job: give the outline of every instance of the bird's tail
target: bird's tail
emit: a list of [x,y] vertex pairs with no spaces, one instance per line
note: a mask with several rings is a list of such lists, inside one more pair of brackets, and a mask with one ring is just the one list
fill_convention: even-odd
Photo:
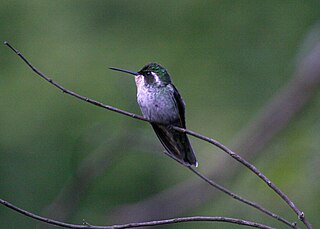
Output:
[[169,155],[173,156],[175,158],[179,161],[188,166],[192,165],[197,167],[198,165],[195,155],[189,140],[186,134],[178,131],[170,127],[155,124],[151,124],[157,136],[164,147],[167,151]]

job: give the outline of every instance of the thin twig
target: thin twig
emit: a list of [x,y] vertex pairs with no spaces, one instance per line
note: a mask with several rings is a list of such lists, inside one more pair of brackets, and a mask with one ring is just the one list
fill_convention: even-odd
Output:
[[292,223],[276,214],[261,206],[254,202],[248,200],[232,192],[220,185],[214,182],[193,168],[191,167],[189,167],[190,170],[198,176],[209,184],[222,192],[223,192],[237,200],[255,208],[264,213],[288,225],[289,227],[297,229],[298,228],[295,222]]
[[[244,165],[254,173],[261,179],[273,190],[284,200],[297,215],[299,219],[305,224],[308,229],[312,229],[312,225],[309,223],[304,214],[284,193],[263,174],[254,166],[219,142],[211,138],[206,137],[195,132],[185,129],[179,127],[173,126],[173,128],[177,130],[188,134],[208,142],[216,146],[238,161]],[[70,95],[87,102],[100,107],[122,114],[143,121],[150,122],[149,120],[143,117],[108,105],[102,103],[83,96],[78,94],[63,87],[49,78],[35,67],[17,50],[6,41],[3,43],[6,45],[20,57],[31,69],[45,80],[52,84],[63,92]]]
[[204,136],[192,131],[178,127],[173,127],[173,128],[182,132],[188,133],[190,135],[208,142],[214,145],[219,148],[233,158],[239,162],[244,165],[261,179],[284,200],[297,215],[299,219],[300,220],[308,227],[306,228],[312,229],[312,225],[307,221],[303,212],[299,210],[299,208],[290,200],[288,196],[284,193],[273,183],[258,169],[243,158],[225,146],[221,143],[211,138]]
[[295,222],[293,223],[289,222],[289,221],[266,209],[254,202],[248,200],[230,191],[224,187],[216,183],[198,171],[193,168],[192,166],[188,166],[182,163],[171,155],[168,152],[164,151],[165,154],[179,163],[185,167],[189,169],[199,177],[210,185],[224,193],[239,201],[244,203],[255,208],[260,211],[282,222],[292,228],[296,229],[298,228]]
[[273,227],[258,223],[240,219],[224,217],[215,217],[197,216],[189,217],[175,218],[163,220],[145,222],[137,223],[132,223],[119,225],[103,226],[96,226],[85,223],[85,225],[70,224],[47,218],[37,215],[25,210],[18,207],[4,200],[0,199],[0,204],[1,204],[13,210],[36,220],[44,222],[48,224],[54,225],[66,228],[79,229],[114,229],[129,228],[149,226],[154,226],[161,225],[178,223],[185,222],[195,222],[199,221],[206,222],[212,221],[230,223],[251,227],[265,229],[273,229]]
[[304,214],[290,199],[287,195],[283,192],[272,182],[258,169],[253,165],[251,164],[239,155],[234,152],[221,143],[211,138],[204,136],[192,131],[178,127],[173,127],[173,128],[182,132],[188,133],[188,134],[208,142],[216,146],[233,158],[245,166],[254,173],[262,180],[273,190],[284,200],[297,215],[299,220],[301,220],[305,225],[308,229],[312,229],[313,228],[311,224],[309,223]]

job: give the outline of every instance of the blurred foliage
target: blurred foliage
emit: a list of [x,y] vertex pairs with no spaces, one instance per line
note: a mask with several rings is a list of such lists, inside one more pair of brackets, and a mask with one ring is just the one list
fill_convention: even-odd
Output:
[[[191,0],[177,1],[118,1],[62,1],[17,0],[0,2],[0,41],[8,40],[26,56],[36,67],[67,88],[94,99],[136,113],[140,113],[135,98],[135,87],[133,79],[108,70],[110,66],[138,70],[145,64],[152,61],[159,62],[168,69],[187,104],[187,122],[190,129],[215,138],[228,145],[239,130],[245,127],[271,97],[291,78],[296,66],[296,56],[302,41],[312,25],[317,21],[320,15],[319,1],[195,1]],[[0,197],[32,212],[41,213],[56,197],[66,182],[74,173],[81,161],[110,139],[115,144],[122,145],[121,137],[130,132],[133,138],[143,139],[155,146],[134,145],[135,141],[111,153],[106,143],[105,152],[113,158],[119,157],[91,186],[69,222],[81,223],[83,218],[91,224],[108,224],[105,219],[107,211],[113,207],[142,200],[192,176],[189,172],[161,153],[162,149],[149,125],[81,102],[62,93],[36,76],[6,46],[0,46]],[[315,99],[265,151],[254,163],[287,193],[307,215],[315,228],[319,227],[320,201],[320,142],[320,98],[319,92]],[[260,201],[266,206],[295,221],[295,215],[260,181],[243,169],[243,174],[236,180],[232,181],[232,190]],[[221,194],[220,199],[187,214],[221,215],[275,223],[275,222]],[[0,206],[0,228],[35,228],[36,222]],[[215,164],[214,156],[223,153],[197,140],[192,139],[200,163]],[[183,228],[211,228],[215,223],[183,224]],[[235,228],[235,225],[219,224],[219,228]],[[176,225],[167,228],[180,227]]]

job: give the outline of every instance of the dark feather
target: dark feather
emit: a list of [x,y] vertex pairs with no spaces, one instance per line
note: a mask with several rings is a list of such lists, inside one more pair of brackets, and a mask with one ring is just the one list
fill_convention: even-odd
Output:
[[184,101],[176,88],[173,84],[170,85],[173,87],[174,91],[173,93],[175,101],[177,104],[178,109],[179,113],[179,124],[181,125],[178,125],[179,127],[186,128],[185,117],[185,105]]
[[178,131],[169,126],[164,126],[156,124],[152,124],[152,126],[157,136],[168,153],[183,163],[189,165],[197,165],[197,163],[192,147],[186,134]]

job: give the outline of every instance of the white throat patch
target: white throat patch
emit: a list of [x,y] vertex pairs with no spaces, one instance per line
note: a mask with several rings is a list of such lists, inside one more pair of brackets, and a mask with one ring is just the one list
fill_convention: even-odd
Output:
[[154,78],[156,83],[159,84],[161,83],[159,77],[156,73],[152,72],[151,73]]

